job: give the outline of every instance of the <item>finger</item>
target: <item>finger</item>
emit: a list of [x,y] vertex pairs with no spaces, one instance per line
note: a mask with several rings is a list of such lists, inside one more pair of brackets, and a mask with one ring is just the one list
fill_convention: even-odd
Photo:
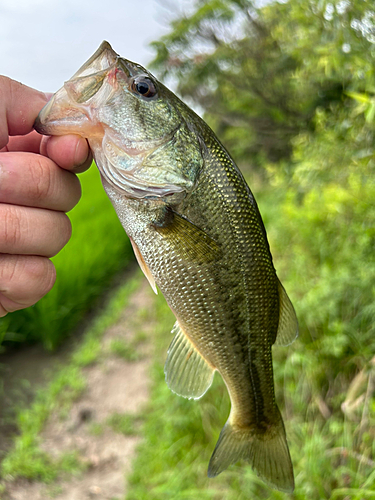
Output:
[[68,170],[72,170],[77,173],[85,171],[89,168],[92,162],[92,156],[87,141],[83,138],[77,135],[67,135],[63,136],[57,136],[43,137],[40,147],[41,154],[47,156],[57,163],[61,167]]
[[45,257],[33,256],[7,255],[0,255],[0,317],[5,316],[7,313],[33,305],[51,289],[56,279],[56,273],[53,263]]
[[4,203],[57,210],[66,212],[72,209],[79,201],[81,194],[81,189],[79,180],[74,174],[60,168],[51,160],[41,155],[37,155],[30,153],[18,152],[20,153],[0,153],[0,202]]
[[41,108],[45,105],[48,100],[45,94],[6,77],[0,75],[0,148],[2,148],[7,144],[9,135],[25,135],[32,131],[33,123]]
[[40,151],[41,135],[36,132],[37,131],[33,131],[28,134],[24,136],[11,136],[9,139],[7,144],[0,152],[5,151],[21,151],[37,153]]
[[0,204],[0,253],[16,254],[21,255],[35,255],[51,257],[59,252],[67,242],[71,235],[71,226],[69,218],[63,213],[54,211],[35,208],[4,204]]

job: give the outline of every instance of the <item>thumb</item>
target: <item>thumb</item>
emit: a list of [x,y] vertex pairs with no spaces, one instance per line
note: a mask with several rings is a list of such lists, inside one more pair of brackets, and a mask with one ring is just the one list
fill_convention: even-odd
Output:
[[45,94],[4,76],[0,76],[0,149],[7,144],[10,135],[25,135],[32,131],[33,123],[41,108],[48,102],[48,98]]

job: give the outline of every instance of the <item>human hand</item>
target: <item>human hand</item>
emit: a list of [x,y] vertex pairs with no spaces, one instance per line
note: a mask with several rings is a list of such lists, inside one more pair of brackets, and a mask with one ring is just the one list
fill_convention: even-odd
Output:
[[55,281],[55,268],[49,258],[59,252],[71,237],[71,224],[65,213],[70,210],[78,203],[81,193],[79,180],[73,172],[82,172],[90,166],[92,159],[87,142],[79,136],[43,137],[32,129],[36,116],[49,99],[46,95],[0,75],[0,318],[9,312],[28,307],[34,304],[51,289]]

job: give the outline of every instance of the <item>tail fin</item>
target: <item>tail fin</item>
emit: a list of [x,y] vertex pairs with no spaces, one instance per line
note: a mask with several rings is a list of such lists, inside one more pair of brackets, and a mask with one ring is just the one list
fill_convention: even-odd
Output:
[[228,421],[222,430],[209,464],[208,471],[208,477],[215,477],[223,471],[230,465],[241,459],[247,460],[262,479],[276,489],[290,493],[294,490],[294,485],[293,468],[288,448],[284,427],[281,416],[276,407],[277,417],[277,422],[273,425],[264,433],[257,432],[255,428],[241,428],[233,424]]

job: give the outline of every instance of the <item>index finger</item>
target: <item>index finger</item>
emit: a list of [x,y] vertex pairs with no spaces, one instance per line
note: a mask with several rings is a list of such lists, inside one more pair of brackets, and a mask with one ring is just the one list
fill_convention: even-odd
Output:
[[48,100],[47,96],[43,93],[29,87],[4,76],[0,76],[0,149],[7,145],[10,135],[25,135],[32,131],[35,119],[41,108],[45,105]]
[[17,152],[15,151],[31,152],[39,154],[40,153],[41,141],[42,137],[35,131],[33,131],[23,136],[19,135],[9,137],[8,144],[1,149],[0,148],[0,152]]

